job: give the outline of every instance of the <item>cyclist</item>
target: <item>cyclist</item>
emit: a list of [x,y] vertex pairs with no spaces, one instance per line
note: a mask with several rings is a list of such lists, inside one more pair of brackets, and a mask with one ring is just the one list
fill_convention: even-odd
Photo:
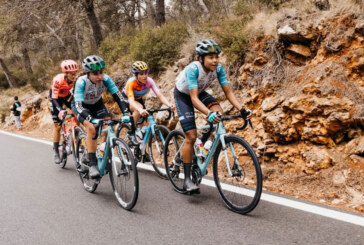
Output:
[[175,109],[174,104],[169,102],[166,98],[159,90],[153,79],[148,76],[149,72],[149,67],[145,62],[141,61],[137,61],[133,63],[132,68],[133,77],[129,78],[123,90],[122,94],[125,100],[128,101],[127,105],[129,110],[131,111],[134,119],[134,122],[138,122],[140,116],[147,116],[148,114],[147,110],[145,110],[145,105],[143,100],[143,96],[145,95],[152,89],[155,94],[162,103],[173,110]]
[[104,74],[105,63],[102,58],[95,55],[90,55],[85,58],[82,63],[82,67],[86,71],[86,75],[81,76],[77,79],[75,87],[74,100],[72,105],[73,109],[76,113],[79,120],[86,128],[87,136],[86,140],[88,153],[89,169],[89,176],[92,178],[100,178],[100,173],[97,164],[96,151],[97,141],[92,139],[95,135],[96,132],[93,123],[97,123],[98,119],[110,118],[110,114],[104,104],[102,99],[102,95],[106,87],[107,88],[117,103],[123,114],[122,121],[125,122],[130,122],[130,117],[125,103],[120,92],[114,82],[108,75]]
[[53,79],[52,83],[52,87],[50,90],[50,109],[54,125],[53,138],[54,162],[59,165],[60,161],[59,150],[60,132],[61,127],[59,124],[66,111],[63,107],[63,105],[71,109],[71,103],[72,95],[71,91],[77,78],[77,72],[79,68],[78,64],[72,60],[64,60],[61,64],[61,68],[63,73],[56,75]]
[[183,188],[189,192],[199,192],[199,187],[193,183],[190,177],[191,168],[192,164],[193,148],[197,135],[194,112],[194,107],[206,115],[208,122],[217,123],[221,120],[219,116],[223,113],[222,109],[216,99],[204,90],[210,87],[216,78],[221,86],[227,98],[234,107],[238,109],[245,119],[249,114],[238,101],[231,89],[225,74],[223,67],[219,62],[219,55],[221,52],[221,48],[214,40],[203,40],[197,44],[195,50],[197,54],[198,60],[191,63],[177,76],[174,94],[179,120],[185,134],[185,143],[182,149],[183,161],[185,177]]

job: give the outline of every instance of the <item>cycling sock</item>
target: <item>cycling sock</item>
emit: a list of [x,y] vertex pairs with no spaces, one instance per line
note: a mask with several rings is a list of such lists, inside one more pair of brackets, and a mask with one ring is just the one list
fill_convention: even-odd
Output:
[[53,147],[54,151],[58,153],[59,151],[59,142],[53,142]]
[[96,153],[88,153],[89,163],[90,161],[89,166],[94,166],[96,165],[97,167],[97,162]]

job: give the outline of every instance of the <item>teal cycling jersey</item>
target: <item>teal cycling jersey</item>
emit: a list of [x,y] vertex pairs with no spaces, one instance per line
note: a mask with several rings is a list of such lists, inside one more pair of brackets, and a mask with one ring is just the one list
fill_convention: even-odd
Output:
[[87,75],[82,76],[77,79],[75,87],[74,98],[75,102],[82,102],[86,104],[94,104],[101,99],[102,95],[102,94],[107,87],[111,94],[113,94],[119,91],[117,87],[113,81],[108,75],[104,74],[103,81],[101,84],[96,84],[90,81],[90,80],[87,76]]
[[190,64],[177,76],[176,81],[176,87],[180,92],[185,94],[189,94],[189,90],[197,88],[199,93],[210,87],[213,82],[217,79],[221,86],[225,85],[229,83],[226,77],[225,72],[222,65],[218,64],[216,71],[205,72],[202,65],[199,61],[195,61]]

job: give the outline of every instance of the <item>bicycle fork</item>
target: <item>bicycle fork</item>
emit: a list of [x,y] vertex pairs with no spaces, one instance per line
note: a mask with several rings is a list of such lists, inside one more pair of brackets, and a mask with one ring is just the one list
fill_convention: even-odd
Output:
[[[235,151],[231,142],[230,141],[229,146],[232,152],[234,161],[232,168],[230,168],[230,166],[227,152],[227,148],[225,142],[225,136],[227,135],[222,135],[221,137],[222,149],[224,150],[224,154],[227,167],[229,174],[230,177],[236,177],[241,176],[241,168],[239,164],[238,159],[236,155]],[[234,170],[237,169],[238,171],[233,173],[232,170]]]

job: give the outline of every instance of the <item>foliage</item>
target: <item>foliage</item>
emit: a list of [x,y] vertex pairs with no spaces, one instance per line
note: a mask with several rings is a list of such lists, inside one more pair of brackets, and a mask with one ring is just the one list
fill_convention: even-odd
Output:
[[115,35],[112,34],[106,37],[101,44],[99,51],[102,56],[105,60],[106,64],[110,64],[114,63],[119,59],[122,57],[130,54],[130,43],[132,43],[134,38],[134,29],[129,28],[125,28],[119,33]]
[[137,34],[134,39],[132,43],[130,48],[132,57],[136,60],[142,60],[148,63],[152,71],[160,71],[166,66],[170,64],[178,58],[178,52],[181,46],[180,44],[188,37],[188,33],[186,25],[179,23],[168,23],[159,28],[146,28]]

